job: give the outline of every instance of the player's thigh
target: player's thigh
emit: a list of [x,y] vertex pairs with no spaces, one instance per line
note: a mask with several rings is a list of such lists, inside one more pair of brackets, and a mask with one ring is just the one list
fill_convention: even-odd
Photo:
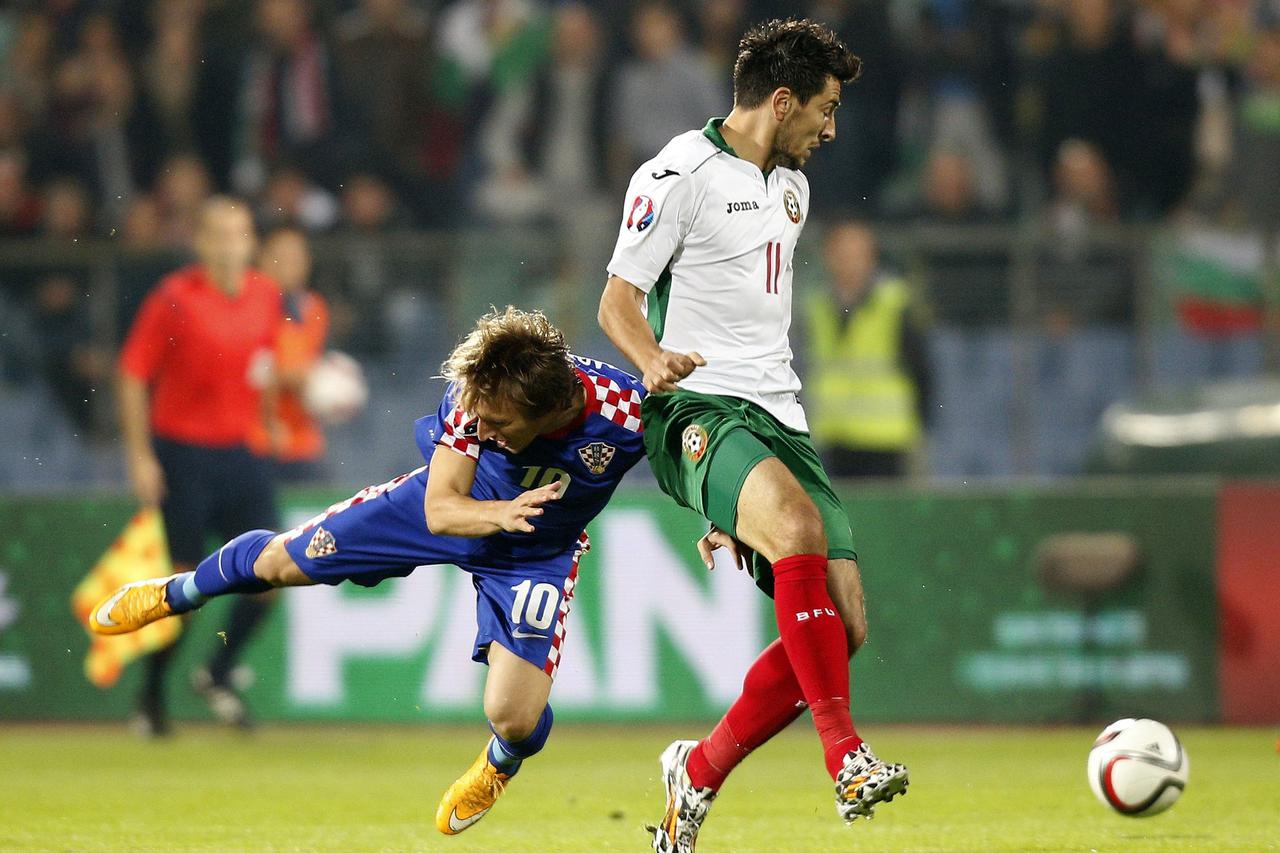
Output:
[[788,468],[774,455],[759,461],[748,474],[743,483],[736,504],[737,537],[771,562],[786,556],[802,553],[826,554],[826,542],[821,515],[805,490]]
[[829,559],[857,560],[852,529],[847,511],[834,489],[809,435],[783,427],[774,421],[769,443],[770,447],[799,483],[819,513],[827,543],[827,555]]
[[770,451],[749,433],[743,413],[746,402],[720,396],[679,391],[672,394],[650,395],[642,405],[646,454],[660,488],[680,504],[699,513],[727,532],[736,532],[735,505],[744,480],[756,463],[770,455]]
[[471,657],[478,662],[489,662],[488,649],[496,643],[553,679],[558,671],[568,624],[579,562],[584,549],[580,547],[530,566],[496,569],[473,564],[464,567],[472,573],[477,592],[476,611],[477,631]]
[[383,484],[371,486],[284,534],[283,546],[298,568],[314,582],[332,585],[345,581],[371,587],[388,578],[407,576],[418,566],[462,562],[468,555],[459,549],[469,545],[469,540],[437,536],[427,529],[423,506],[428,469],[423,468]]
[[488,645],[487,654],[489,669],[485,685],[483,705],[486,716],[501,735],[508,740],[522,740],[534,731],[549,699],[553,679],[545,670],[509,649],[501,641],[495,640]]

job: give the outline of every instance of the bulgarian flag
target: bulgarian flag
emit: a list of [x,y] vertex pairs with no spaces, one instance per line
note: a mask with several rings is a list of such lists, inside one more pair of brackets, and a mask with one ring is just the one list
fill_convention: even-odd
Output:
[[[171,570],[162,519],[158,509],[148,508],[138,512],[75,589],[71,599],[72,611],[86,628],[92,608],[120,587],[128,583],[171,574]],[[85,660],[85,674],[89,681],[100,688],[110,687],[117,681],[126,665],[137,658],[172,644],[182,630],[182,619],[162,619],[132,633],[110,636],[91,634],[91,644]]]

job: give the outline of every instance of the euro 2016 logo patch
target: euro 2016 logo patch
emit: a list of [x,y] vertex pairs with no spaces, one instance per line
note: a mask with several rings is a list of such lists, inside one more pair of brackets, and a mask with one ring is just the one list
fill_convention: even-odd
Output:
[[626,226],[628,230],[638,234],[648,229],[655,219],[655,207],[651,198],[644,195],[637,195],[633,201],[626,222]]
[[682,448],[685,455],[693,462],[698,462],[706,452],[708,441],[708,435],[705,429],[697,424],[690,424],[682,433]]
[[305,555],[310,559],[314,559],[330,555],[337,551],[336,541],[332,534],[322,527],[318,527],[312,537],[305,551]]
[[579,456],[590,473],[598,475],[604,473],[616,453],[616,447],[603,442],[596,441],[586,445],[578,449]]
[[783,192],[783,200],[785,212],[792,223],[797,224],[801,221],[801,207],[797,196],[793,190],[789,188]]

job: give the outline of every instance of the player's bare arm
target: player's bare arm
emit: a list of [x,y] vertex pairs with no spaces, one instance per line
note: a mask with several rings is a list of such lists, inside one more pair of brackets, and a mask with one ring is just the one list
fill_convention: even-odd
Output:
[[424,502],[424,509],[429,530],[434,534],[467,537],[481,537],[504,531],[532,533],[536,529],[531,520],[543,514],[543,504],[559,498],[561,485],[558,480],[541,487],[523,492],[511,501],[481,501],[471,497],[470,492],[475,478],[476,460],[439,445],[432,455]]
[[677,390],[679,381],[689,375],[696,367],[706,365],[705,359],[697,352],[682,353],[661,349],[641,310],[645,292],[618,276],[610,276],[602,295],[598,315],[599,324],[614,344],[642,373],[642,380],[647,391],[653,394]]
[[147,506],[158,507],[165,494],[165,487],[163,471],[152,448],[148,415],[149,405],[147,388],[143,380],[122,372],[118,384],[121,427],[125,451],[128,476],[133,492],[140,502]]

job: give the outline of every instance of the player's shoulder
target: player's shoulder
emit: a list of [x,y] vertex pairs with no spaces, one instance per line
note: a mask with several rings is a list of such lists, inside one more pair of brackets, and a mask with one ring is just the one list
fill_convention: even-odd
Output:
[[701,167],[719,151],[701,130],[690,130],[675,137],[669,142],[653,157],[641,165],[633,175],[633,185],[655,188],[673,188],[678,185],[685,185],[695,180]]
[[643,383],[633,375],[608,363],[574,354],[572,358],[576,367],[583,376],[586,389],[591,398],[589,405],[603,417],[618,426],[635,433],[641,433],[640,416],[640,406],[645,394]]

